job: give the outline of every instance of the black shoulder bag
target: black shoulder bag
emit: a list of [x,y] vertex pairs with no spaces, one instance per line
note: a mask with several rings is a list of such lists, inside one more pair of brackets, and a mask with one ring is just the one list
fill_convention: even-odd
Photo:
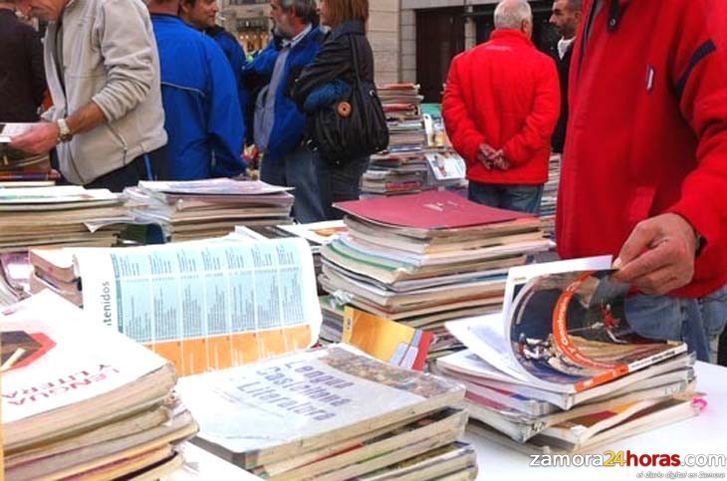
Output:
[[351,48],[354,68],[354,83],[350,97],[318,110],[313,116],[311,130],[313,144],[324,159],[338,165],[343,165],[353,159],[379,152],[387,148],[389,141],[389,133],[384,112],[374,83],[361,80],[356,46],[349,34],[349,43]]

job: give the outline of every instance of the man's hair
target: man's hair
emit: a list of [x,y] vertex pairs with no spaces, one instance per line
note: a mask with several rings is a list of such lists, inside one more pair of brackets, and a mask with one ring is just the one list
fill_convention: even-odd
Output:
[[279,0],[280,7],[284,10],[290,11],[292,10],[295,15],[306,23],[315,23],[317,20],[317,8],[315,0]]
[[368,0],[327,0],[328,22],[334,27],[342,24],[347,21],[352,21],[357,20],[366,23],[369,17],[369,4]]
[[569,8],[573,11],[581,11],[582,9],[583,4],[583,0],[568,0],[567,3]]
[[494,13],[494,24],[496,29],[519,29],[524,21],[530,21],[532,24],[532,11],[530,5],[526,0],[502,0],[497,6]]

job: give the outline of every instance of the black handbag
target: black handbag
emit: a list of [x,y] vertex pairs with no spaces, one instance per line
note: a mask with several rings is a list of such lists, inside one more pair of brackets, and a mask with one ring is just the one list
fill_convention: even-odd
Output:
[[340,101],[316,111],[312,118],[311,134],[313,145],[324,159],[338,165],[344,164],[353,159],[371,155],[387,148],[389,143],[389,134],[385,115],[374,82],[361,81],[357,51],[350,35],[349,40],[352,53],[354,70],[354,84],[349,98]]

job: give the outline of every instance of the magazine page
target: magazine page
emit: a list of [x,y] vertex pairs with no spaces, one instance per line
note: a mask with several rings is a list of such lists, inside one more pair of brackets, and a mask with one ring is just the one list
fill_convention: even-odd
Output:
[[[447,329],[470,350],[490,365],[521,382],[529,382],[536,386],[554,391],[571,392],[574,379],[569,376],[551,378],[541,372],[534,375],[521,365],[513,350],[510,340],[509,324],[510,314],[515,298],[523,287],[532,279],[551,273],[568,272],[592,269],[609,269],[611,264],[611,256],[596,257],[514,267],[509,270],[504,296],[502,313],[475,317],[459,321],[450,322],[446,324]],[[558,383],[559,378],[562,382]]]
[[343,220],[335,220],[333,221],[327,221],[305,224],[300,224],[280,225],[278,228],[285,231],[305,239],[316,244],[322,245],[329,243],[349,231]]
[[28,132],[37,124],[31,123],[11,123],[0,122],[0,143],[10,143],[12,140],[12,138],[23,134]]
[[464,159],[455,152],[433,152],[425,154],[425,156],[432,172],[437,181],[450,181],[463,180],[466,175],[466,165]]
[[580,391],[612,380],[685,351],[686,344],[649,340],[641,337],[629,323],[625,313],[625,302],[630,286],[612,280],[613,270],[603,270],[557,273],[533,278],[519,290],[508,320],[513,353],[521,366],[534,377],[560,383],[568,379]]
[[154,192],[173,194],[208,195],[265,195],[291,191],[292,188],[286,187],[274,186],[261,181],[245,181],[226,178],[209,179],[192,181],[139,181],[139,188],[147,191]]
[[[180,379],[177,388],[183,401],[200,425],[200,437],[204,440],[221,446],[234,453],[251,453],[291,442],[301,442],[309,438],[347,428],[362,422],[368,422],[366,431],[392,424],[400,419],[385,420],[388,414],[403,410],[410,417],[409,410],[429,400],[447,398],[454,393],[464,394],[463,388],[456,384],[432,376],[394,367],[369,357],[351,347],[335,345],[326,348],[283,356],[253,365],[212,372]],[[358,434],[350,431],[349,436]]]
[[2,331],[2,422],[6,424],[95,397],[126,385],[164,367],[167,361],[120,334],[89,321],[84,311],[47,290],[0,311],[0,327]]
[[223,239],[213,241],[180,243],[118,249],[84,249],[75,251],[75,258],[82,281],[84,309],[96,320],[114,328],[151,348],[173,362],[182,375],[229,367],[312,346],[317,341],[322,320],[316,289],[313,261],[308,244],[303,239],[249,240]]

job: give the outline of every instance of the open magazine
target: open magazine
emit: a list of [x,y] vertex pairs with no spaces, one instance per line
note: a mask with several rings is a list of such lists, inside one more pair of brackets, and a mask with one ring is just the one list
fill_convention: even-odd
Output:
[[640,336],[626,318],[624,304],[630,286],[613,281],[610,256],[512,268],[507,282],[503,314],[476,318],[447,324],[447,328],[475,354],[511,382],[527,384],[541,390],[565,394],[581,392],[624,376],[685,352],[687,348],[684,343],[648,340]]

